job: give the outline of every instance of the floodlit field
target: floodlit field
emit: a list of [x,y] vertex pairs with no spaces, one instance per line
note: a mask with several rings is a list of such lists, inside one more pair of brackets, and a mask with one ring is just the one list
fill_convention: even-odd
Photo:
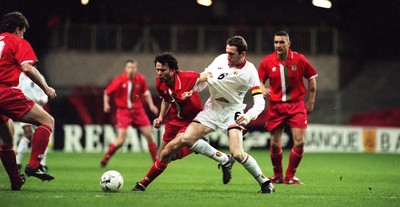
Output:
[[[74,154],[58,152],[51,152],[48,157],[50,172],[57,178],[53,181],[46,183],[30,176],[20,192],[11,192],[9,182],[3,167],[0,170],[0,192],[1,206],[39,206],[43,207],[80,206],[144,206],[148,207],[155,206],[216,206],[252,206],[319,206],[400,206],[400,155],[386,154],[306,154],[298,171],[297,175],[306,185],[276,185],[276,193],[271,195],[258,194],[259,188],[256,182],[245,170],[240,164],[235,164],[233,170],[233,180],[227,185],[223,185],[220,171],[214,161],[200,155],[191,155],[183,160],[171,163],[168,169],[148,187],[146,192],[132,192],[131,189],[137,181],[143,178],[151,165],[149,154],[145,153],[117,153],[111,160],[107,169],[100,169],[99,164],[102,154]],[[125,181],[121,192],[115,193],[102,193],[99,183],[100,175],[108,169],[118,170],[123,176]],[[268,151],[251,151],[267,176],[272,175],[272,171]],[[284,157],[284,166],[287,162],[288,151]],[[24,158],[26,164],[28,154]]]

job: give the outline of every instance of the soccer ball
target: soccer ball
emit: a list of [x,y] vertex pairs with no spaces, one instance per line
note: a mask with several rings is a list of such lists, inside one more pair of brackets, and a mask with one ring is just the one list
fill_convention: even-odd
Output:
[[100,183],[101,187],[104,192],[118,192],[123,186],[123,179],[122,175],[118,172],[114,170],[111,170],[106,172],[101,176]]

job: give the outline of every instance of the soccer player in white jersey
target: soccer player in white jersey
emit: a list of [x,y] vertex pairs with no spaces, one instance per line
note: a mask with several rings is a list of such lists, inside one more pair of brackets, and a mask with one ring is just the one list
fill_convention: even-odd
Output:
[[[200,112],[186,130],[183,136],[183,144],[196,152],[211,158],[219,162],[223,172],[223,180],[224,184],[228,183],[231,178],[231,169],[233,164],[236,160],[243,165],[246,170],[255,178],[260,185],[262,193],[271,193],[275,191],[273,185],[268,178],[265,177],[255,159],[250,155],[244,152],[242,143],[244,127],[252,120],[256,119],[259,114],[265,109],[265,103],[260,88],[260,83],[257,71],[254,65],[246,59],[247,44],[244,38],[240,36],[235,36],[227,40],[226,47],[226,53],[217,57],[205,71],[211,74],[207,81],[210,93],[210,97],[205,104],[203,111]],[[231,155],[225,154],[217,150],[201,138],[207,134],[218,129],[219,129],[228,135]],[[250,90],[253,96],[254,105],[245,114],[243,111],[246,106],[243,102],[245,95]],[[198,86],[199,90],[205,86]]]
[[[48,102],[48,97],[39,86],[34,83],[31,79],[27,77],[25,73],[22,72],[19,79],[19,84],[18,86],[26,96],[37,104],[42,107]],[[20,122],[20,124],[23,130],[23,136],[18,145],[17,150],[16,163],[17,161],[18,170],[21,171],[22,166],[21,161],[22,163],[23,154],[29,147],[34,130],[34,126],[32,124]],[[47,168],[46,161],[48,148],[45,152],[43,158],[40,162],[39,168],[43,171],[47,172]]]

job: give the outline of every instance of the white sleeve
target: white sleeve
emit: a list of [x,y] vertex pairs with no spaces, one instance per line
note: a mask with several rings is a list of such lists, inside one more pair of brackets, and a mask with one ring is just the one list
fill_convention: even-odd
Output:
[[254,95],[253,98],[254,103],[252,108],[248,110],[245,114],[247,116],[251,119],[249,120],[255,120],[258,116],[265,108],[265,101],[262,94],[256,94],[258,95]]
[[253,96],[253,103],[254,101],[253,107],[246,112],[247,117],[251,119],[251,120],[255,120],[258,116],[265,108],[265,101],[261,92],[260,85],[260,81],[258,75],[257,70],[254,68],[251,78],[251,85],[249,85],[253,88],[258,86],[258,88],[251,92]]

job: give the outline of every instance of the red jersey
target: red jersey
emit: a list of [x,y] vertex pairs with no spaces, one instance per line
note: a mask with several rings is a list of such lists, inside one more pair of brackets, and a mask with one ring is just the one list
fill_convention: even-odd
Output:
[[156,87],[161,99],[162,98],[172,104],[169,112],[167,118],[166,122],[172,124],[171,122],[183,120],[192,120],[202,109],[202,103],[198,92],[193,93],[193,94],[190,98],[184,99],[181,98],[183,93],[191,90],[195,85],[199,77],[199,73],[192,71],[178,71],[178,73],[174,73],[175,83],[174,88],[169,88],[164,82],[163,84],[157,76],[156,83]]
[[19,77],[22,70],[21,65],[25,63],[35,64],[37,62],[37,58],[30,44],[26,40],[15,35],[7,32],[0,34],[0,83],[9,86],[17,86],[19,83]]
[[281,62],[278,58],[276,52],[265,57],[262,61],[259,67],[258,72],[261,84],[264,84],[269,78],[270,82],[270,86],[271,96],[269,100],[275,102],[291,102],[296,101],[303,100],[306,94],[306,89],[303,81],[303,77],[309,79],[317,77],[318,75],[316,71],[306,58],[301,54],[288,50],[288,56],[286,62]]
[[149,91],[146,84],[146,79],[142,74],[136,73],[132,79],[129,79],[125,71],[124,73],[116,77],[108,86],[105,90],[106,95],[113,95],[114,101],[118,108],[123,108],[134,109],[143,108],[143,105],[141,99],[142,96],[149,94]]

